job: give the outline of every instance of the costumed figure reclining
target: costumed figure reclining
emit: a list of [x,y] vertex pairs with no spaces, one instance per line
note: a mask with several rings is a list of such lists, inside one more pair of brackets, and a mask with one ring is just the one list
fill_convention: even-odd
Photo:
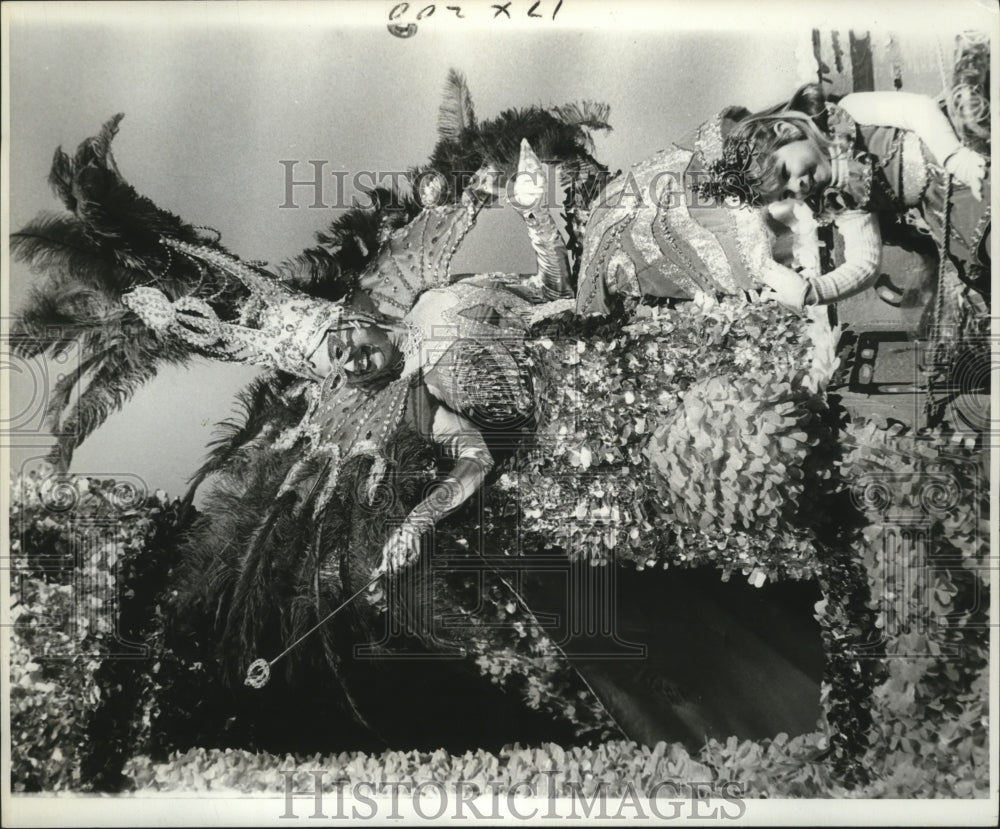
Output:
[[[146,248],[138,254],[113,233],[102,236],[126,273],[144,272],[146,279],[122,278],[118,298],[164,345],[219,359],[251,363],[300,379],[281,393],[300,402],[301,415],[272,437],[274,450],[299,453],[276,490],[276,502],[294,502],[297,519],[320,527],[341,487],[341,470],[356,457],[369,459],[356,499],[373,502],[392,465],[390,445],[401,430],[416,430],[439,449],[449,466],[395,527],[385,526],[379,557],[362,554],[347,562],[348,572],[367,565],[370,577],[352,581],[352,588],[375,587],[374,606],[386,609],[378,584],[419,558],[422,539],[498,474],[497,460],[517,453],[519,482],[491,488],[488,498],[514,496],[524,532],[590,563],[709,564],[757,578],[820,576],[823,565],[811,524],[830,478],[826,462],[812,451],[828,428],[824,391],[835,369],[835,335],[824,316],[794,317],[773,303],[747,302],[743,292],[762,289],[774,266],[767,218],[760,212],[717,205],[696,213],[682,197],[610,203],[621,183],[612,181],[587,225],[575,296],[566,246],[540,196],[546,191],[543,166],[524,142],[513,203],[526,225],[539,267],[530,278],[491,274],[454,277],[450,261],[481,207],[497,195],[491,172],[484,170],[455,206],[427,208],[388,237],[375,260],[357,277],[347,298],[331,302],[297,291],[276,276],[231,255],[205,234],[169,216],[144,229]],[[655,193],[651,180],[665,170],[718,171],[727,132],[747,113],[730,109],[698,131],[695,151],[674,149],[632,169],[643,193]],[[58,156],[54,178],[65,203],[99,230],[109,211],[87,182]],[[226,633],[253,649],[255,621],[236,600],[260,589],[259,569],[247,567],[238,575]],[[112,171],[115,187],[125,187],[109,155],[117,119],[77,152],[77,173],[95,167]],[[615,295],[695,301],[605,320]],[[807,702],[818,679],[801,675],[803,706],[793,727],[807,728],[816,710]],[[266,682],[272,661],[255,660],[248,680]],[[493,646],[489,637],[462,641],[471,650]],[[813,249],[805,244],[794,253],[805,260]],[[705,722],[692,721],[689,730],[704,733]]]
[[[117,119],[77,152],[76,167],[61,165],[75,212],[94,226],[129,274],[118,285],[120,303],[141,319],[159,345],[223,360],[245,362],[298,378],[281,393],[301,401],[302,415],[271,438],[270,451],[297,453],[275,492],[275,509],[243,536],[251,547],[261,544],[286,504],[300,523],[322,526],[340,484],[341,470],[355,458],[370,459],[357,500],[374,503],[384,476],[392,472],[389,447],[401,430],[415,430],[439,448],[449,467],[388,534],[375,561],[362,550],[339,577],[368,563],[370,576],[341,585],[343,598],[373,582],[375,607],[389,612],[378,582],[413,565],[429,532],[478,492],[500,458],[517,452],[524,482],[513,492],[525,531],[593,565],[610,561],[700,563],[691,551],[728,547],[733,568],[812,575],[810,531],[776,524],[775,515],[797,513],[801,493],[809,487],[809,449],[823,410],[823,386],[833,367],[830,327],[786,317],[774,305],[748,304],[741,296],[719,302],[708,294],[658,316],[626,320],[585,319],[581,298],[572,295],[568,254],[549,211],[538,204],[547,189],[542,165],[524,142],[512,203],[525,222],[539,268],[528,278],[493,273],[455,279],[449,262],[482,205],[495,196],[495,183],[485,170],[454,206],[426,208],[386,240],[375,260],[359,275],[348,297],[333,303],[295,290],[276,276],[229,254],[206,233],[164,216],[121,181],[109,152]],[[253,660],[261,620],[247,610],[262,587],[263,564],[247,564],[236,573],[224,635],[252,663],[248,681],[263,684],[275,660]],[[116,219],[98,173],[109,173],[113,193],[124,187],[158,219],[129,235],[100,229]],[[816,678],[796,676],[806,686],[793,728],[807,728],[815,716]],[[769,436],[749,453],[738,448],[764,418]],[[481,629],[460,644],[472,651],[498,647]],[[761,258],[769,254],[764,224],[746,228]],[[630,380],[619,398],[609,402],[604,379],[624,375]],[[727,329],[725,348],[704,342],[705,327]],[[698,432],[707,419],[725,424],[710,443]],[[769,461],[783,464],[761,487],[754,482]],[[762,361],[756,348],[762,329],[775,344]],[[695,718],[685,726],[699,740],[708,726]],[[617,446],[598,446],[609,430],[622,438]],[[740,377],[750,364],[760,373],[751,384]],[[598,727],[614,727],[597,705]],[[638,729],[654,740],[655,725]],[[586,492],[574,488],[584,471]],[[537,653],[521,661],[537,667]],[[590,375],[573,370],[585,363]],[[585,249],[581,273],[589,267]]]

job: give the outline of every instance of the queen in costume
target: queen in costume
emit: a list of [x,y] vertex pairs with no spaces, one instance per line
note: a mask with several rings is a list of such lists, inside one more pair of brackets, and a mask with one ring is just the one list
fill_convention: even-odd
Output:
[[[624,232],[643,233],[636,223],[606,230],[601,214],[586,242],[581,290],[573,301],[565,252],[547,214],[517,200],[540,264],[529,280],[486,274],[454,280],[449,261],[491,185],[482,177],[457,206],[428,208],[390,237],[347,299],[332,302],[303,294],[172,217],[147,230],[145,278],[124,280],[121,305],[142,320],[160,344],[220,359],[253,363],[298,380],[282,391],[287,425],[256,444],[256,451],[274,458],[272,504],[245,524],[204,528],[197,537],[210,549],[209,536],[240,539],[243,551],[218,550],[227,589],[221,634],[245,664],[253,662],[252,683],[266,682],[270,663],[258,660],[268,587],[285,566],[347,598],[368,583],[390,585],[422,559],[422,542],[492,480],[485,502],[492,514],[521,517],[496,523],[489,543],[518,556],[524,543],[561,548],[569,558],[592,564],[629,561],[638,566],[707,563],[760,580],[773,576],[814,577],[823,570],[807,508],[824,490],[829,468],[813,451],[826,427],[824,388],[834,365],[830,327],[785,315],[776,305],[748,304],[739,296],[719,301],[705,288],[747,286],[767,238],[749,210],[717,214],[746,243],[726,251],[676,210],[669,218],[691,236],[661,235],[688,265],[663,268],[695,301],[627,321],[591,319],[574,312],[593,308],[584,288],[634,285],[607,233],[629,251]],[[478,624],[451,632],[452,641],[473,654],[509,648],[520,671],[532,671],[540,649],[554,660],[550,672],[566,671],[558,648],[539,631],[535,649],[524,654]],[[800,684],[802,707],[774,719],[775,701],[745,699],[772,712],[747,714],[756,729],[805,729],[815,717],[816,676],[792,671],[788,682]],[[109,158],[116,121],[77,153],[79,168],[105,170],[116,188],[126,187]],[[442,474],[407,467],[398,451],[406,434],[420,435],[437,450]],[[375,545],[339,550],[330,523],[360,511]],[[93,188],[73,204],[98,233],[110,214]],[[590,726],[607,727],[608,692],[584,706]],[[121,234],[107,233],[118,260],[135,268],[139,248],[122,249]],[[697,738],[711,725],[693,714],[681,727]],[[531,149],[523,146],[521,169],[540,170]],[[377,506],[387,483],[396,494],[390,510]],[[533,626],[539,627],[515,589],[500,577]],[[638,728],[647,737],[660,735],[655,717]],[[399,494],[406,477],[423,483],[410,495]],[[358,696],[345,689],[348,704],[358,713]],[[687,251],[701,251],[698,267]]]
[[[697,292],[731,296],[761,288],[761,276],[773,261],[771,232],[767,212],[740,208],[739,202],[722,203],[701,193],[701,187],[710,179],[710,168],[722,159],[724,139],[749,111],[730,106],[697,130],[691,147],[674,146],[632,166],[627,174],[612,181],[598,196],[588,220],[577,291],[577,312],[583,315],[608,313],[618,302],[630,299],[658,303],[691,299]],[[815,254],[815,246],[799,239],[792,254],[811,265]]]

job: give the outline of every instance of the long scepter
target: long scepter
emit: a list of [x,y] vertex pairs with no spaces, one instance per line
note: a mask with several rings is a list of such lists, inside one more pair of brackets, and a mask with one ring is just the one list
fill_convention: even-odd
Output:
[[260,658],[253,661],[248,667],[247,674],[244,681],[245,685],[258,689],[266,685],[270,678],[271,668],[298,645],[328,622],[381,578],[381,574],[376,574],[375,576],[321,620],[291,643],[284,650],[271,660]]

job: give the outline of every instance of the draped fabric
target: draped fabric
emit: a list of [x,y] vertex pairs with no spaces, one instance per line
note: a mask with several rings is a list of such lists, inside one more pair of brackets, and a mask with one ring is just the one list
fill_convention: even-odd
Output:
[[851,156],[848,164],[849,182],[840,190],[831,190],[823,194],[821,203],[816,206],[821,214],[834,215],[839,209],[864,210],[876,213],[895,213],[918,207],[926,229],[942,253],[971,263],[979,252],[978,247],[990,224],[990,191],[988,179],[985,183],[982,202],[974,199],[969,188],[954,181],[932,157],[921,139],[913,132],[885,126],[858,125],[839,106],[827,105],[830,140],[843,143]]
[[754,287],[754,276],[770,257],[770,245],[764,220],[758,211],[707,202],[692,190],[704,177],[706,167],[702,153],[677,147],[662,151],[635,166],[609,184],[598,197],[588,223],[577,292],[577,312],[584,315],[608,313],[617,297],[691,299],[697,291],[727,294]]

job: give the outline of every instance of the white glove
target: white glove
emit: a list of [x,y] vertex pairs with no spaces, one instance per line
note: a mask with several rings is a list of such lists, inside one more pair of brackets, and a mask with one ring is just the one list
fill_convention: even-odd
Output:
[[420,527],[408,522],[403,522],[391,535],[383,547],[381,561],[378,567],[373,571],[372,576],[379,575],[385,575],[391,572],[395,572],[407,566],[418,558],[420,551],[420,543],[422,532]]
[[795,271],[772,260],[766,265],[761,279],[770,290],[762,293],[762,299],[771,299],[798,313],[803,311],[809,286],[808,282]]
[[983,193],[983,181],[987,173],[986,160],[982,155],[968,148],[963,146],[948,156],[944,163],[945,170],[957,180],[970,188],[974,198],[981,201]]

